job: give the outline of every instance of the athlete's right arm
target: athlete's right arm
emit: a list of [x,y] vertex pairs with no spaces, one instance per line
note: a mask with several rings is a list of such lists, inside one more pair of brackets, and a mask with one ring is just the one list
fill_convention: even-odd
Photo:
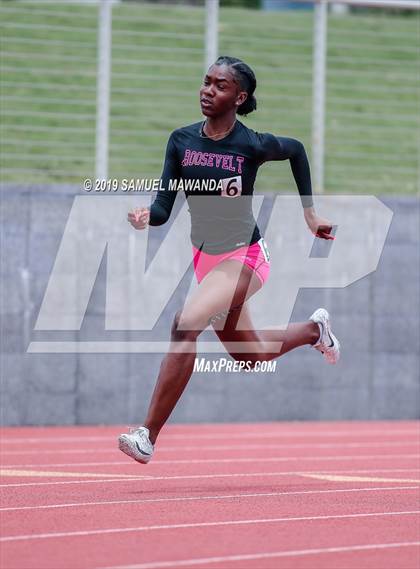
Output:
[[176,197],[176,191],[170,189],[170,180],[180,179],[180,169],[176,146],[174,140],[174,133],[172,133],[167,144],[165,159],[163,170],[161,177],[161,189],[157,192],[157,196],[151,206],[149,224],[153,226],[162,225],[169,219]]
[[135,229],[143,229],[148,225],[156,226],[164,224],[169,218],[176,198],[176,191],[170,189],[169,183],[171,179],[179,179],[180,175],[176,147],[173,139],[175,134],[173,132],[168,140],[163,170],[161,177],[161,189],[157,193],[156,197],[150,208],[137,208],[128,214],[128,220]]

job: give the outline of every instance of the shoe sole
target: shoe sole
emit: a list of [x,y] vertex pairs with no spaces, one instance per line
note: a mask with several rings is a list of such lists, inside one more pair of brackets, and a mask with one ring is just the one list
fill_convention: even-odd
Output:
[[340,347],[341,349],[340,343],[334,334],[333,334],[330,329],[329,334],[333,342],[333,344],[337,351],[335,353],[336,355],[334,361],[330,361],[326,355],[324,352],[324,355],[325,358],[328,363],[333,365],[337,363],[339,361],[340,357]]
[[337,363],[340,357],[340,343],[337,338],[332,332],[331,328],[330,317],[329,312],[324,309],[326,313],[326,331],[333,344],[333,347],[336,348],[336,357],[334,361],[330,361],[325,354],[325,359],[326,359],[328,363],[333,364]]
[[319,350],[324,356],[325,360],[331,365],[335,365],[339,361],[340,357],[340,343],[336,336],[332,332],[330,322],[330,317],[329,312],[325,309],[319,309],[310,317],[310,321],[311,320],[318,323],[318,321],[313,319],[313,317],[319,310],[324,312],[326,319],[325,325],[323,320],[321,320],[322,324],[326,328],[326,332],[332,341],[334,346],[337,350],[335,359],[332,361],[327,357],[327,352]]
[[147,464],[150,461],[151,457],[146,460],[143,458],[137,456],[133,451],[131,444],[122,437],[119,437],[118,442],[119,449],[124,453],[136,461],[143,464]]

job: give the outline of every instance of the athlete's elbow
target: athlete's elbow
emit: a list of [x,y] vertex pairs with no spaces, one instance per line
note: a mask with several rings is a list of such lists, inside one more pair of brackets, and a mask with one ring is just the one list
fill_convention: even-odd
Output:
[[159,226],[164,224],[168,221],[171,212],[166,210],[162,208],[157,208],[152,205],[150,218],[149,221],[149,225],[154,226]]
[[168,217],[155,219],[149,221],[149,225],[152,226],[160,226],[166,223],[169,218],[169,215]]
[[293,154],[296,156],[302,155],[306,155],[306,150],[304,145],[301,141],[296,139],[292,139],[293,141],[294,150]]

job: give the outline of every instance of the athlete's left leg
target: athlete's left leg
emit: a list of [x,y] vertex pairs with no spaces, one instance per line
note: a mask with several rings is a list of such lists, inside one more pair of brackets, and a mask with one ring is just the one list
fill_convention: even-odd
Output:
[[[268,361],[279,357],[300,346],[307,345],[313,345],[318,341],[320,334],[319,326],[311,320],[303,322],[289,324],[287,328],[282,330],[255,330],[246,301],[243,305],[225,315],[221,315],[219,319],[215,318],[211,322],[216,333],[228,352],[234,359],[249,361],[255,363],[259,361]],[[244,266],[243,271],[248,275],[250,295],[254,294],[262,287],[262,283],[249,266]]]
[[[213,324],[216,333],[230,355],[238,361],[249,361],[255,364],[258,361],[267,361],[275,359],[296,348],[305,345],[313,345],[318,341],[320,334],[319,326],[311,320],[303,322],[289,324],[285,330],[255,330],[252,321],[249,308],[245,302],[241,310],[230,312],[224,321],[225,325],[223,329],[219,329],[219,322]],[[240,329],[236,329],[239,317]]]

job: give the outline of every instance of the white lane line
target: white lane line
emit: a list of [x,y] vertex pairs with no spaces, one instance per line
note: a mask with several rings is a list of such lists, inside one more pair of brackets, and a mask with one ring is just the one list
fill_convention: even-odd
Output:
[[302,550],[294,550],[274,552],[232,555],[226,556],[166,561],[143,563],[131,565],[109,567],[105,569],[161,569],[190,566],[194,565],[243,561],[287,557],[295,557],[311,555],[342,553],[354,551],[363,551],[420,546],[420,542],[393,542],[395,543],[358,545],[339,547],[322,548]]
[[0,537],[0,542],[7,542],[68,537],[73,537],[110,534],[136,532],[142,532],[160,530],[183,529],[206,527],[216,527],[240,525],[264,524],[299,521],[317,521],[374,517],[415,515],[420,514],[420,510],[412,511],[378,512],[335,515],[293,517],[235,520],[231,520],[212,522],[199,522],[179,524],[156,525],[122,528],[106,528],[102,529],[68,532],[55,532],[39,534],[16,535]]
[[[126,460],[121,461],[105,461],[83,462],[48,463],[14,464],[3,464],[3,468],[24,468],[67,467],[69,468],[83,466],[122,466],[131,464]],[[154,459],[152,465],[168,464],[172,465],[177,464],[215,464],[215,459],[184,459],[164,460]],[[333,459],[330,457],[263,457],[264,463],[271,462],[286,462],[292,460],[304,460]],[[217,460],[217,463],[251,463],[255,464],[256,458],[245,458],[241,458],[225,459],[221,458]],[[353,472],[378,472],[382,471],[407,472],[420,471],[420,467],[415,468],[387,469],[388,468],[373,470],[369,469],[363,470],[358,470]],[[420,454],[410,454],[408,455],[370,455],[367,457],[364,455],[356,455],[360,458],[366,459],[371,457],[384,458],[392,457],[413,458],[420,459]],[[349,459],[349,454],[344,456]],[[334,459],[339,457],[335,456]]]
[[77,472],[61,471],[27,470],[17,469],[0,469],[0,479],[4,477],[41,477],[54,478],[58,477],[71,478],[108,478],[111,476],[115,478],[123,478],[125,479],[138,478],[138,475],[133,474],[99,473]]
[[[122,461],[78,462],[54,463],[9,464],[3,464],[3,468],[22,468],[67,467],[69,468],[83,466],[122,466],[131,464],[126,460]],[[190,459],[160,460],[153,460],[153,465],[170,464],[170,465],[179,464],[215,464],[215,459]],[[319,457],[263,457],[264,463],[271,462],[284,462],[292,460],[304,460],[319,459]],[[371,469],[359,470],[354,470],[351,472],[380,472],[384,471],[395,472],[409,472],[420,471],[420,467],[414,468],[390,469],[387,468],[372,470]],[[251,463],[255,464],[255,458],[236,458],[232,459],[218,459],[216,463]],[[414,458],[419,459],[420,455],[372,455],[377,458],[390,457]],[[359,458],[365,459],[370,457],[358,455]],[[330,457],[321,457],[324,459],[333,459]],[[347,454],[345,458],[349,458]]]
[[[243,473],[216,473],[206,474],[186,475],[164,476],[146,476],[132,477],[124,479],[113,479],[110,473],[110,479],[100,480],[87,480],[67,481],[37,482],[0,484],[0,488],[7,488],[29,486],[47,486],[54,485],[77,484],[92,484],[99,483],[122,482],[143,481],[176,480],[201,479],[226,478],[255,477],[262,477],[282,476],[308,474],[308,471],[292,472],[276,471],[278,472],[265,472]],[[318,475],[320,471],[312,473]]]
[[[167,447],[163,446],[158,447],[160,452],[199,451],[219,451],[254,450],[277,449],[303,449],[308,448],[312,449],[331,448],[367,448],[413,446],[420,446],[420,440],[412,441],[390,441],[359,443],[346,443],[286,444],[270,444],[242,445],[182,446],[171,446]],[[18,455],[22,454],[26,455],[35,454],[72,454],[87,453],[94,454],[98,453],[115,452],[115,448],[111,448],[107,446],[102,448],[95,447],[90,449],[66,449],[48,450],[44,449],[36,450],[23,450],[1,451],[0,455]]]
[[408,490],[414,490],[419,491],[419,486],[394,486],[396,487],[360,488],[341,489],[329,490],[319,490],[287,492],[255,493],[244,493],[225,495],[199,496],[183,496],[167,498],[148,498],[137,500],[109,501],[90,502],[55,504],[34,506],[8,507],[0,508],[0,512],[14,511],[41,510],[63,508],[86,507],[116,505],[139,504],[147,503],[195,501],[208,500],[224,500],[241,498],[274,497],[301,495],[333,494],[338,493],[369,492],[374,492]]
[[149,480],[153,479],[149,477],[139,476],[138,478],[134,477],[131,477],[127,479],[122,479],[120,478],[116,479],[112,478],[108,479],[102,479],[98,480],[94,479],[84,480],[58,481],[50,482],[28,483],[20,483],[4,484],[0,484],[0,488],[9,488],[22,487],[29,486],[27,487],[40,486],[65,485],[72,484],[90,484],[105,483],[128,482]]
[[[338,431],[340,430],[318,432],[313,430],[309,431],[285,431],[279,430],[264,432],[249,432],[249,426],[244,427],[244,432],[221,432],[217,431],[210,433],[180,433],[176,434],[164,433],[161,436],[162,439],[173,439],[177,440],[194,439],[213,439],[216,437],[225,437],[230,439],[243,438],[246,433],[246,438],[260,438],[305,437],[314,437],[314,438],[326,436],[335,438],[343,436],[351,436],[368,435],[373,437],[378,436],[383,437],[384,435],[389,436],[406,435],[419,436],[420,432],[420,422],[419,425],[411,429],[392,429],[392,427],[387,429]],[[87,442],[111,441],[119,434],[118,426],[115,430],[115,435],[112,434],[99,436],[84,435],[78,436],[68,436],[24,437],[16,437],[2,438],[2,443],[9,444],[14,444],[19,441],[24,444],[42,442],[49,442],[53,443],[58,442]],[[124,425],[119,430],[124,430]]]
[[305,473],[300,476],[311,478],[334,482],[379,482],[377,483],[386,482],[415,483],[420,484],[420,479],[401,479],[389,478],[366,476],[352,476],[344,475],[319,474]]

